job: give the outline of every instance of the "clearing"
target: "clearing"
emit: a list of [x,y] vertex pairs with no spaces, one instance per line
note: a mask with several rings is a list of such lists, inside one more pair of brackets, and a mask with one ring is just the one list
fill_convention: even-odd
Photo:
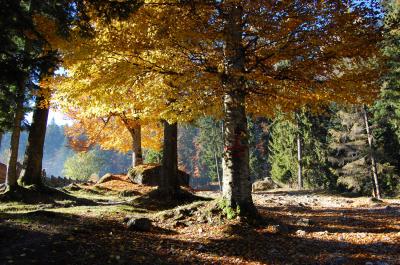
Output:
[[[110,181],[95,185],[74,185],[67,189],[70,194],[79,198],[88,199],[83,202],[69,201],[57,201],[38,204],[0,203],[0,264],[330,264],[334,265],[347,264],[380,265],[400,264],[400,200],[373,201],[364,197],[352,198],[316,192],[305,191],[272,190],[267,192],[254,194],[254,200],[265,222],[256,226],[245,225],[237,220],[223,220],[216,209],[216,201],[197,201],[184,206],[162,205],[137,200],[153,189],[130,183],[122,175]],[[153,226],[149,231],[138,231],[127,228],[126,221],[129,217],[145,217],[152,220]],[[199,196],[215,198],[219,194],[212,192],[196,192]]]

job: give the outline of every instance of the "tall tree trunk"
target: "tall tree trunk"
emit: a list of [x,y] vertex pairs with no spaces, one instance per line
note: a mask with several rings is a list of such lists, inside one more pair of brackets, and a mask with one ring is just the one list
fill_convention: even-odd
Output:
[[373,143],[373,137],[370,131],[369,123],[368,119],[368,115],[366,106],[363,106],[363,112],[366,129],[370,151],[371,167],[372,174],[374,186],[374,196],[379,199],[381,198],[377,172],[376,160],[375,159]]
[[17,186],[17,169],[18,151],[20,138],[21,128],[21,123],[23,119],[24,115],[23,102],[24,104],[24,96],[25,84],[26,80],[25,78],[21,78],[17,85],[18,89],[16,97],[16,107],[14,119],[13,128],[11,136],[10,147],[10,158],[8,164],[6,183],[7,188],[10,190],[14,190]]
[[129,130],[132,138],[132,167],[135,167],[143,164],[142,146],[141,139],[141,125],[137,125]]
[[249,149],[248,142],[247,121],[244,108],[244,96],[237,93],[238,92],[225,95],[224,100],[225,118],[223,168],[223,197],[227,200],[229,205],[235,209],[238,205],[242,214],[249,214],[254,212],[255,210],[252,200],[251,191],[251,184],[249,170]]
[[20,178],[20,183],[23,185],[31,185],[33,184],[41,186],[42,184],[42,165],[44,146],[49,111],[49,107],[40,107],[41,102],[44,98],[39,95],[36,99],[36,106],[33,114],[32,123],[30,127],[27,146],[26,148],[23,166],[23,172]]
[[[300,130],[300,123],[301,122],[297,121],[297,151],[298,169],[298,188],[299,190],[303,189],[303,181],[302,155],[301,135]],[[297,113],[296,116],[298,116]]]
[[[218,157],[217,155],[218,151],[218,145],[215,144],[215,140],[214,142],[213,147],[214,160],[215,160],[216,171],[218,182],[220,192],[222,192],[222,186],[220,173]],[[217,123],[212,125],[212,133],[213,137],[216,137],[215,127],[217,126]]]
[[[5,183],[7,187],[11,191],[16,189],[18,185],[17,181],[19,177],[17,173],[20,170],[17,170],[18,154],[21,130],[21,123],[24,117],[24,110],[25,92],[26,84],[29,79],[29,74],[24,72],[16,84],[17,89],[16,94],[16,105],[15,114],[14,118],[10,144],[10,157],[8,165],[6,181]],[[31,40],[25,38],[24,49],[25,53],[29,54],[32,48]],[[29,16],[31,16],[33,8],[30,0],[28,11]],[[17,5],[21,5],[21,1],[19,0]]]
[[303,185],[302,168],[302,153],[301,138],[299,133],[297,136],[297,149],[298,167],[298,189],[303,189]]
[[221,178],[220,176],[219,167],[219,163],[216,152],[214,149],[214,156],[216,168],[217,177],[218,179],[218,183],[220,192],[222,192]]
[[224,33],[225,41],[224,51],[225,63],[224,74],[222,78],[225,94],[223,99],[224,105],[224,142],[223,165],[223,196],[230,207],[234,208],[239,207],[241,215],[253,215],[256,211],[252,200],[251,189],[251,183],[249,171],[249,151],[247,121],[245,107],[245,80],[239,75],[245,71],[245,58],[244,49],[242,45],[242,26],[243,8],[232,4],[226,7],[225,13],[226,21]]
[[163,120],[164,131],[163,146],[163,153],[161,173],[161,181],[160,185],[158,189],[166,193],[168,197],[173,198],[178,194],[180,188],[178,178],[178,157],[177,148],[178,130],[177,123],[169,124],[167,121]]

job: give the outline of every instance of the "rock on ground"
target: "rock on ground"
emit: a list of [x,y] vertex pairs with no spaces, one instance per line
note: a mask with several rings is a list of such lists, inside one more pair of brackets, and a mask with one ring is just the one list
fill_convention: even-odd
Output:
[[88,182],[93,183],[97,183],[99,181],[100,177],[96,174],[92,174],[88,180]]
[[140,231],[146,232],[151,230],[152,226],[152,223],[150,219],[146,218],[131,218],[127,221],[126,225],[129,230]]
[[276,188],[277,186],[272,180],[271,178],[265,178],[265,179],[257,181],[252,184],[252,190],[253,192],[260,191],[264,191]]
[[104,175],[97,181],[97,184],[99,184],[113,180],[117,179],[119,178],[117,178],[113,175],[110,173],[108,173]]
[[[133,168],[128,172],[128,176],[131,181],[135,183],[144,185],[153,186],[158,186],[161,182],[161,165],[155,164],[146,164],[144,165],[140,165]],[[183,171],[178,170],[178,181],[181,186],[189,186],[189,181],[190,175]]]

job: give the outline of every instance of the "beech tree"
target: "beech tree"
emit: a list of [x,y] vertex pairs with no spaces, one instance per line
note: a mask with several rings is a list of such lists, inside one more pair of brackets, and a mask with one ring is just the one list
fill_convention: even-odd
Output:
[[[370,101],[378,92],[374,82],[379,74],[370,59],[378,56],[377,44],[380,39],[377,4],[373,1],[368,5],[359,2],[330,0],[330,1],[154,1],[143,1],[141,6],[123,20],[111,19],[105,22],[93,16],[93,38],[88,42],[76,38],[76,48],[66,54],[65,58],[73,58],[74,75],[70,77],[81,79],[94,85],[100,85],[98,95],[109,93],[133,93],[139,98],[144,109],[161,106],[158,116],[171,122],[186,121],[205,114],[222,115],[224,121],[223,194],[228,206],[241,209],[240,213],[245,215],[255,213],[251,195],[251,186],[249,174],[249,152],[246,114],[263,115],[273,115],[276,109],[287,111],[299,109],[303,105],[317,106],[335,101],[357,103]],[[95,101],[97,96],[91,96],[89,103]]]
[[[129,50],[122,44],[110,50],[109,45],[117,40],[114,34],[125,33],[125,42],[130,35],[126,35],[126,31],[130,31],[132,21],[115,20],[111,25],[107,23],[103,24],[102,20],[96,17],[93,19],[100,24],[93,29],[93,37],[88,39],[79,37],[79,31],[75,37],[76,45],[71,46],[61,42],[60,47],[64,48],[64,63],[69,72],[67,77],[61,78],[60,83],[55,82],[57,89],[56,97],[57,101],[63,108],[82,111],[88,115],[92,115],[96,117],[114,114],[120,115],[122,113],[129,114],[128,119],[121,117],[124,124],[128,124],[132,121],[137,124],[151,120],[155,122],[164,119],[164,131],[167,135],[164,139],[164,151],[171,154],[163,157],[172,161],[163,161],[163,174],[169,178],[160,188],[173,194],[178,194],[177,179],[177,142],[176,130],[168,130],[176,126],[177,122],[193,119],[195,111],[202,112],[199,108],[191,109],[183,106],[177,98],[189,98],[195,102],[196,98],[189,97],[190,90],[183,91],[179,84],[173,77],[166,75],[167,70],[154,66],[147,59],[152,57],[145,53],[150,50],[146,45],[140,51],[145,59],[122,55]],[[207,102],[198,95],[198,102]],[[125,74],[121,75],[121,66]],[[172,162],[176,166],[169,167]],[[176,115],[178,111],[180,115]]]
[[66,133],[69,138],[70,145],[74,150],[81,151],[86,151],[98,145],[105,150],[115,150],[123,153],[132,152],[132,168],[143,163],[142,151],[142,147],[155,150],[161,149],[161,126],[157,123],[151,122],[145,125],[144,121],[133,120],[127,115],[123,113],[119,115],[113,114],[107,117],[85,117],[83,108],[78,110],[82,113],[69,113],[68,116],[76,122],[66,129]]
[[[368,101],[376,95],[378,89],[373,85],[378,73],[369,67],[368,60],[379,52],[371,39],[380,40],[380,35],[378,29],[377,14],[372,7],[340,1],[332,1],[316,2],[312,1],[290,2],[241,1],[229,2],[222,1],[167,8],[162,18],[163,22],[171,23],[171,27],[161,26],[164,40],[169,41],[169,47],[175,47],[175,51],[183,51],[188,63],[197,67],[196,71],[209,75],[209,79],[201,85],[214,84],[211,91],[222,98],[224,109],[224,137],[225,141],[223,171],[223,194],[231,207],[240,207],[241,213],[248,214],[254,211],[250,190],[247,125],[246,120],[246,110],[258,114],[270,114],[278,107],[285,111],[294,110],[303,104],[318,105],[337,100],[352,102]],[[353,92],[357,83],[358,94]]]

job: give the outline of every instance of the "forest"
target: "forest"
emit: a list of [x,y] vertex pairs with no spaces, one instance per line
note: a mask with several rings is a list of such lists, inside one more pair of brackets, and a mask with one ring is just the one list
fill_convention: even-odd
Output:
[[[396,0],[343,1],[335,0],[49,0],[0,0],[0,264],[268,264],[385,265],[400,264],[400,2]],[[67,117],[70,122],[61,126],[49,113],[55,113]]]

